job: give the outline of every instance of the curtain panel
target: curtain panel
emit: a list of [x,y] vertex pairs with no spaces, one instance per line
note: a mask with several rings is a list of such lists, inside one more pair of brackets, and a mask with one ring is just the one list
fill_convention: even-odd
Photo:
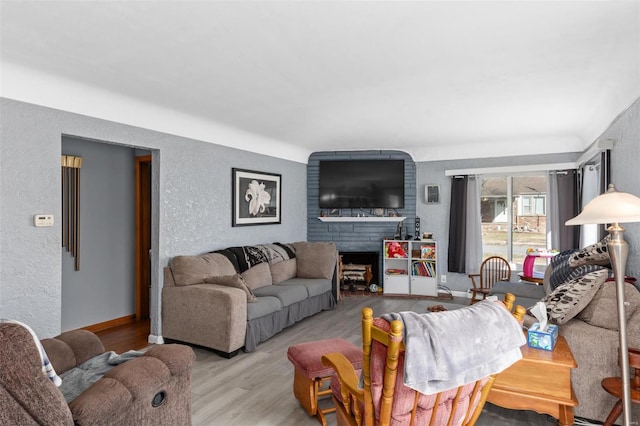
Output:
[[448,272],[465,273],[466,254],[467,214],[467,194],[468,176],[453,176],[451,184],[451,196],[450,209],[449,232],[448,257]]

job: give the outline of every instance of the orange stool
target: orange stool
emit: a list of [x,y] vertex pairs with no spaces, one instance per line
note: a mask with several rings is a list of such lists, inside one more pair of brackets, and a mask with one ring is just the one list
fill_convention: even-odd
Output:
[[363,351],[355,345],[343,339],[337,338],[303,343],[289,347],[287,352],[287,356],[294,366],[294,375],[293,390],[295,396],[309,415],[316,416],[322,425],[326,425],[325,414],[335,412],[335,407],[320,409],[318,405],[318,397],[332,394],[330,389],[323,389],[325,384],[329,381],[335,370],[322,364],[321,357],[326,354],[336,352],[343,354],[353,365],[355,369],[362,369]]
[[[623,410],[622,393],[622,381],[620,377],[610,377],[602,380],[601,385],[607,392],[618,399],[610,413],[605,421],[604,425],[609,426],[613,425],[615,420],[621,415]],[[629,364],[630,368],[635,368],[635,374],[631,381],[630,391],[632,403],[640,403],[640,349],[628,348]]]

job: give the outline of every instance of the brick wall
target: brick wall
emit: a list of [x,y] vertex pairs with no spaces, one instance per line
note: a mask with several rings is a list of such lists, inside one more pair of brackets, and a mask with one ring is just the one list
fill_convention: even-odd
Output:
[[[397,223],[391,222],[346,222],[332,223],[322,222],[318,219],[320,215],[319,200],[319,160],[375,159],[405,159],[405,189],[404,208],[395,210],[399,215],[407,218],[403,223],[403,236],[408,233],[413,239],[414,233],[414,223],[416,215],[416,168],[413,159],[406,153],[398,151],[382,151],[338,151],[316,152],[310,156],[307,169],[307,237],[308,241],[331,241],[335,242],[339,251],[348,252],[376,251],[380,253],[379,263],[381,264],[381,253],[382,241],[384,237],[392,238],[397,232]],[[343,209],[342,216],[353,216],[363,212],[369,214],[369,210]],[[380,283],[380,277],[374,277],[373,282]]]

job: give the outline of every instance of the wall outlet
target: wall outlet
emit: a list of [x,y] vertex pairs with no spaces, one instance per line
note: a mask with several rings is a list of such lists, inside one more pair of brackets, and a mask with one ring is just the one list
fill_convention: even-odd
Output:
[[445,275],[441,275],[441,283],[444,284],[447,282],[447,276]]

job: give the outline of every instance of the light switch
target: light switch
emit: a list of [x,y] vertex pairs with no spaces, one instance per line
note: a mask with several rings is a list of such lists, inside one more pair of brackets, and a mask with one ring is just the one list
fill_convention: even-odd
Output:
[[54,225],[54,216],[50,214],[38,214],[34,215],[34,225],[37,227],[50,227]]

